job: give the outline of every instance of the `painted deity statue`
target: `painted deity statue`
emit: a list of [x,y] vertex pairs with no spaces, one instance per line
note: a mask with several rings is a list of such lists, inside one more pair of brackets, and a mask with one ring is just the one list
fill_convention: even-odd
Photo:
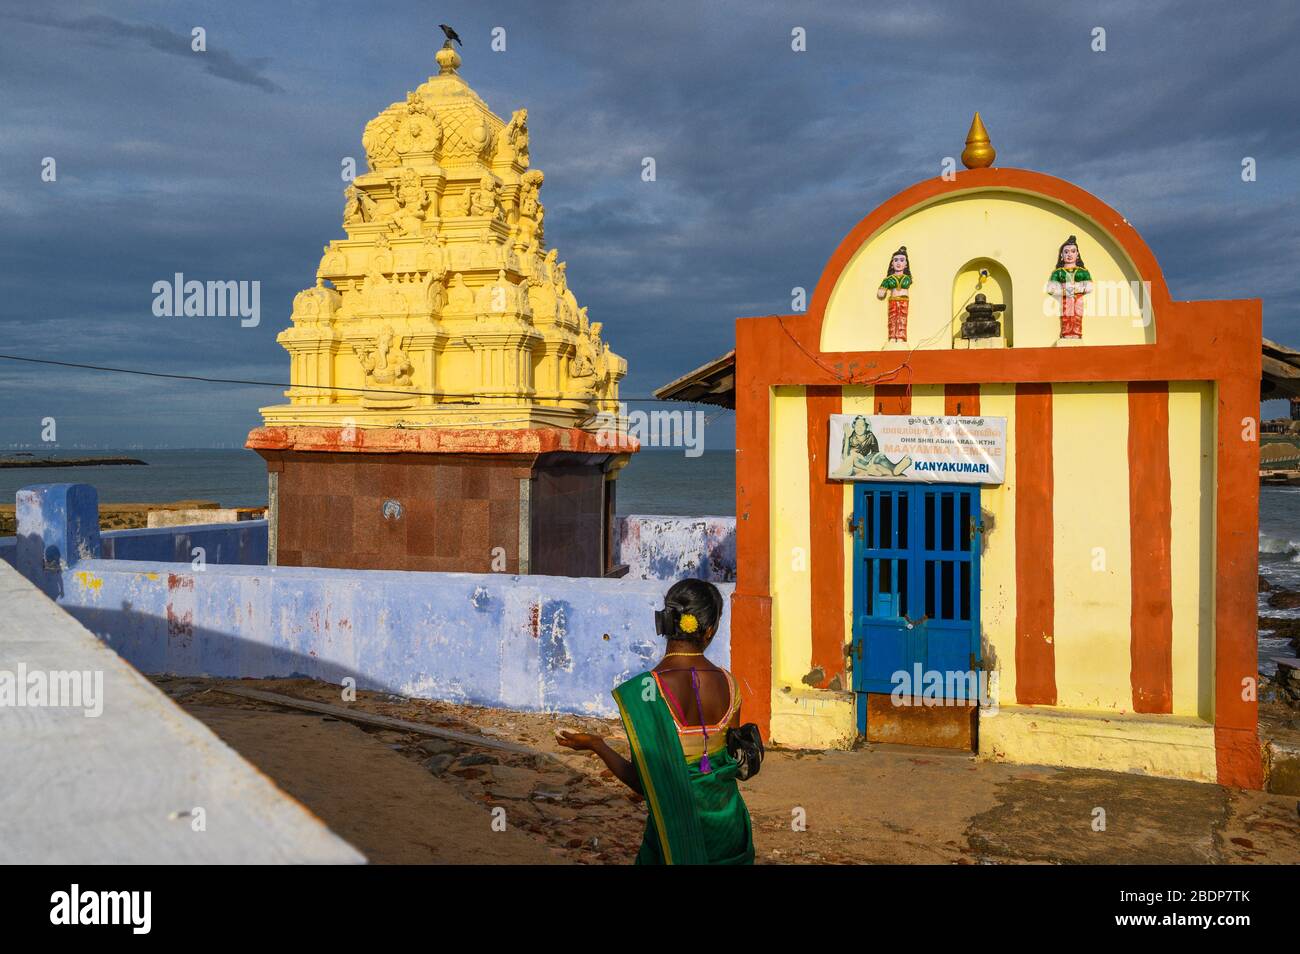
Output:
[[1092,291],[1093,287],[1090,273],[1085,268],[1075,236],[1071,234],[1060,247],[1056,267],[1048,278],[1047,291],[1060,302],[1060,339],[1081,339],[1082,335],[1084,296]]
[[900,246],[898,250],[892,255],[886,276],[877,290],[877,298],[882,300],[888,298],[888,337],[891,342],[903,342],[907,340],[907,320],[909,304],[909,291],[913,282],[906,246]]
[[835,473],[836,477],[900,476],[912,464],[911,457],[905,456],[895,463],[880,451],[879,442],[872,430],[866,417],[858,414],[844,433],[841,449],[841,462]]

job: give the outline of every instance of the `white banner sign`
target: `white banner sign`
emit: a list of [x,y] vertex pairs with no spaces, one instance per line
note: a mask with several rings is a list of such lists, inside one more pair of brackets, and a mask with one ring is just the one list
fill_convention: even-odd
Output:
[[1004,481],[1006,419],[1002,417],[935,417],[900,415],[864,415],[840,414],[830,416],[829,478],[839,480],[871,480],[946,483],[1000,484]]

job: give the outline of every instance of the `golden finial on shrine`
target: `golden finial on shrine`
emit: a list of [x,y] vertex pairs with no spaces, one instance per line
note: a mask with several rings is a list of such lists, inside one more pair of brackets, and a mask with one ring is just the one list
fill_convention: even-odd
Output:
[[452,47],[450,39],[436,52],[435,59],[439,66],[441,74],[455,73],[462,62],[461,58]]
[[966,146],[961,155],[962,163],[969,169],[990,167],[996,156],[996,152],[991,143],[978,111],[974,115],[966,141]]

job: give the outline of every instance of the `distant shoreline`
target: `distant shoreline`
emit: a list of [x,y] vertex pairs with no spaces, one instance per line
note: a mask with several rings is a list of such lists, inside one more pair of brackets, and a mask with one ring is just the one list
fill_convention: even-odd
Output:
[[146,461],[128,457],[81,457],[69,458],[29,457],[0,457],[0,468],[32,468],[55,467],[104,466],[123,465],[148,465]]

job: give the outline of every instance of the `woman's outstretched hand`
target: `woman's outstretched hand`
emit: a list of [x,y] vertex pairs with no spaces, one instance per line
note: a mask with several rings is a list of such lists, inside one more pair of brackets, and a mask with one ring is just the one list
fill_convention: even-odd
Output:
[[609,747],[601,736],[591,734],[562,730],[556,734],[556,742],[563,747],[580,751],[585,750],[596,754],[617,778],[638,794],[644,793],[637,772],[632,763]]
[[556,737],[557,743],[564,747],[576,750],[596,751],[604,741],[600,736],[586,733],[573,732],[563,729]]

